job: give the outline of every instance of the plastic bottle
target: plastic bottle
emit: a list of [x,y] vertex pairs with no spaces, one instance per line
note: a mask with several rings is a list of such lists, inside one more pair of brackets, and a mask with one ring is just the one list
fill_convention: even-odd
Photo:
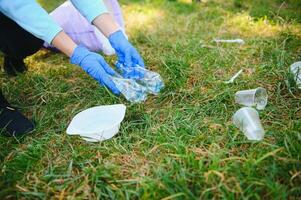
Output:
[[148,92],[152,94],[157,95],[164,86],[164,83],[161,77],[158,73],[151,71],[139,66],[133,67],[124,67],[124,65],[120,63],[117,62],[116,65],[118,69],[122,73],[124,77],[130,77],[136,80],[137,82],[138,83],[146,87],[147,91]]
[[122,78],[119,74],[119,77],[118,75],[116,76],[111,76],[111,79],[115,84],[117,88],[123,95],[127,100],[133,103],[137,103],[145,101],[147,97],[146,89],[145,87],[138,84],[135,80],[131,79]]

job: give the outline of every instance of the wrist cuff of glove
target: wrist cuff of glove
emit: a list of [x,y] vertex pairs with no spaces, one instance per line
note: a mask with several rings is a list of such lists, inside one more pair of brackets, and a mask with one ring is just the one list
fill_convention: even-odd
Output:
[[118,45],[118,41],[122,40],[123,39],[127,40],[127,39],[122,31],[123,30],[119,30],[111,34],[108,38],[109,41],[113,48]]
[[71,57],[70,58],[70,62],[71,64],[80,65],[80,64],[85,57],[89,55],[90,51],[84,47],[80,45],[75,48],[73,53]]

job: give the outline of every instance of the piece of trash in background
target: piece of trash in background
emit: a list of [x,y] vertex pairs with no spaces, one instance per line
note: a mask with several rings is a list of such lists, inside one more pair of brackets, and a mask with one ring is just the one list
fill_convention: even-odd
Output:
[[111,138],[119,132],[120,124],[123,120],[125,115],[126,106],[122,104],[115,104],[117,105],[112,105],[98,106],[87,109],[79,113],[73,118],[68,127],[66,131],[67,135],[79,135],[85,140],[89,142],[97,142],[106,140]]
[[236,112],[233,117],[233,124],[243,132],[246,137],[250,140],[252,140],[259,141],[263,139],[265,132],[262,126],[259,116],[258,112],[254,108],[248,107],[243,107]]
[[117,69],[120,71],[125,78],[130,77],[134,79],[138,83],[146,88],[148,93],[155,94],[153,95],[158,95],[162,88],[164,88],[164,83],[159,73],[158,73],[151,71],[139,66],[133,67],[123,67],[125,66],[121,63],[117,62],[116,65]]
[[222,39],[214,39],[213,41],[217,43],[234,43],[241,44],[241,45],[245,44],[245,41],[241,39],[228,39],[230,40]]
[[129,79],[123,78],[119,75],[117,76],[111,76],[111,79],[114,83],[117,88],[125,98],[129,101],[133,103],[139,103],[145,101],[147,98],[147,89],[143,86],[139,84],[133,79]]
[[235,102],[242,105],[247,106],[251,106],[249,107],[256,106],[257,110],[262,110],[266,107],[268,98],[267,91],[263,88],[259,87],[255,89],[239,91],[235,93]]
[[239,70],[233,77],[230,78],[232,79],[228,79],[230,80],[223,82],[227,84],[233,83],[236,78],[243,72],[243,69]]
[[292,73],[294,81],[295,81],[298,88],[301,89],[301,61],[293,63],[290,67],[290,72]]

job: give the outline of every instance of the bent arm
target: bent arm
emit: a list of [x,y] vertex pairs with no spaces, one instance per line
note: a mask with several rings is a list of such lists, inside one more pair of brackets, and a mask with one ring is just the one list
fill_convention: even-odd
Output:
[[27,1],[21,0],[0,0],[0,11],[5,15],[10,18],[23,28],[32,34],[41,39],[49,43],[51,43],[55,36],[62,30],[53,20],[43,8],[34,0],[25,0]]
[[37,37],[51,44],[64,53],[70,57],[74,50],[76,45],[69,36],[67,36],[51,17],[48,14],[35,0],[13,0],[15,1],[7,0],[0,0],[0,11],[5,15],[13,20],[19,25],[26,30]]
[[76,8],[89,22],[93,24],[107,37],[108,37],[113,33],[119,30],[120,28],[113,17],[108,11],[103,1],[104,0],[71,0],[72,3]]
[[62,31],[56,35],[52,42],[52,45],[58,49],[69,57],[71,57],[74,51],[77,46],[77,44],[64,32]]

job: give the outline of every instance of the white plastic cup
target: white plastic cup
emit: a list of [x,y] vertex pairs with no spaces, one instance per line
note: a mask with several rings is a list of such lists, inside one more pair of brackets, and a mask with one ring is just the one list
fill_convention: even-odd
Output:
[[262,110],[266,107],[267,103],[268,96],[266,90],[263,88],[259,87],[255,89],[239,91],[235,93],[235,102],[242,105],[250,107],[255,106],[258,110]]
[[290,67],[290,70],[293,75],[294,81],[295,81],[298,88],[301,89],[301,61],[293,63]]
[[261,123],[258,112],[254,108],[248,107],[243,107],[236,112],[233,117],[233,122],[236,127],[240,129],[249,140],[252,140],[259,141],[263,139],[265,132],[261,124]]

